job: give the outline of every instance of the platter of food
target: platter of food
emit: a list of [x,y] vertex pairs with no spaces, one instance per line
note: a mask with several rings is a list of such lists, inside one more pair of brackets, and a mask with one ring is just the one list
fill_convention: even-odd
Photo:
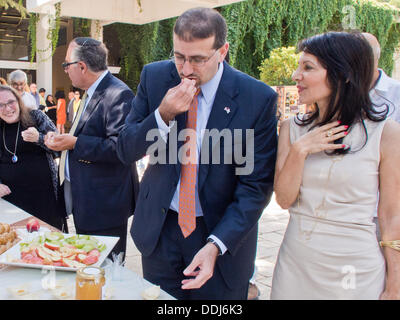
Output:
[[45,231],[47,232],[36,232],[28,234],[19,234],[21,241],[0,255],[0,264],[22,267],[35,268],[45,268],[66,271],[77,271],[79,268],[87,266],[100,266],[106,258],[119,239],[118,237],[68,234],[57,232]]

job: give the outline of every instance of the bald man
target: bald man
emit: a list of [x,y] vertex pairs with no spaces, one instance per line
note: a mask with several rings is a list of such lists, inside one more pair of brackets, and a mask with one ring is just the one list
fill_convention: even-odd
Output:
[[371,85],[370,96],[373,103],[378,106],[389,105],[389,111],[388,116],[398,122],[400,122],[400,81],[394,79],[387,76],[383,70],[378,67],[379,60],[381,51],[380,45],[378,41],[375,36],[369,33],[363,33],[363,35],[372,47],[374,56],[374,74],[373,79]]
[[[381,50],[380,45],[375,36],[369,33],[363,33],[363,35],[373,49],[374,59],[374,76],[371,84],[370,97],[372,102],[376,105],[378,110],[387,104],[389,108],[388,117],[400,123],[400,82],[386,75],[384,71],[378,67]],[[377,237],[379,241],[381,237],[377,215],[377,211],[375,214],[374,221],[377,226]]]

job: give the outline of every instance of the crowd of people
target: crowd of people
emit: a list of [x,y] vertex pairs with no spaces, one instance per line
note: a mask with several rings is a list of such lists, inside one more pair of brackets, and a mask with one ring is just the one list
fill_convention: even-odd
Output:
[[[120,238],[112,252],[126,252],[127,220],[134,213],[130,234],[142,255],[143,277],[178,299],[248,299],[249,280],[254,276],[259,219],[274,193],[279,206],[289,210],[290,218],[274,270],[271,299],[400,299],[399,271],[400,201],[398,194],[400,186],[400,138],[399,111],[400,83],[388,77],[378,66],[380,50],[378,41],[370,33],[328,32],[305,39],[298,44],[300,57],[297,70],[293,74],[302,104],[314,105],[313,111],[283,121],[277,135],[277,94],[268,85],[233,68],[226,60],[229,49],[226,21],[216,10],[196,7],[185,12],[176,21],[173,31],[173,54],[169,60],[150,63],[143,68],[136,94],[107,70],[107,49],[102,42],[89,38],[75,38],[69,45],[62,67],[78,90],[69,92],[67,105],[63,91],[55,94],[56,101],[31,84],[31,95],[25,91],[26,79],[19,70],[10,80],[12,86],[0,85],[0,121],[3,138],[0,154],[0,196],[65,232],[68,215],[73,215],[77,233],[116,236]],[[139,184],[135,162],[149,155],[149,164]],[[223,160],[215,158],[215,152],[224,154]],[[245,158],[237,156],[237,150],[246,153]],[[45,107],[31,107],[32,101]],[[72,125],[68,130],[64,129],[68,120]],[[53,160],[60,157],[58,169]],[[57,117],[49,115],[53,109]]]
[[8,85],[17,90],[23,100],[25,106],[34,109],[39,109],[45,113],[57,127],[57,131],[64,133],[66,124],[71,125],[73,121],[73,116],[79,106],[80,100],[80,91],[72,89],[69,91],[68,98],[68,107],[67,109],[64,91],[60,90],[56,92],[54,96],[51,94],[46,95],[46,89],[44,88],[37,89],[37,84],[33,82],[28,86],[28,76],[23,70],[15,70],[9,74],[9,82],[3,78],[0,77],[0,85]]

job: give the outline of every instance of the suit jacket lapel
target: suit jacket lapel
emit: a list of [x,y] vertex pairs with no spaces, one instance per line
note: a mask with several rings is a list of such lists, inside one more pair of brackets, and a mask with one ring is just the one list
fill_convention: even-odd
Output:
[[[238,92],[238,88],[236,85],[236,79],[232,68],[228,64],[224,62],[224,70],[216,95],[214,102],[207,124],[206,129],[210,130],[215,129],[220,133],[224,129],[228,128],[231,121],[237,112],[238,106],[234,99]],[[212,163],[212,151],[215,145],[218,141],[218,139],[203,139],[201,151],[205,149],[205,144],[208,144],[209,162],[205,164],[200,163],[198,177],[198,188],[200,191],[208,174],[209,166]],[[223,154],[221,154],[221,160],[223,160]],[[200,159],[201,161],[201,154]]]
[[103,97],[109,81],[112,75],[109,72],[101,81],[98,86],[94,92],[83,113],[78,124],[74,135],[77,136],[83,128],[90,116],[96,108],[97,104],[100,102]]

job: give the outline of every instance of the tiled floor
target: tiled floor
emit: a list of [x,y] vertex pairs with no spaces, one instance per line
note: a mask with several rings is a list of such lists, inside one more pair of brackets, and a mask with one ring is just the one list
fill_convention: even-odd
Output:
[[[258,239],[257,254],[255,263],[257,268],[256,279],[256,283],[261,292],[260,300],[269,300],[271,288],[272,276],[277,256],[289,218],[289,215],[287,211],[280,208],[276,203],[274,197],[273,197],[269,205],[264,211],[259,223],[259,232]],[[133,242],[129,234],[128,236],[126,260],[126,267],[139,274],[142,275],[141,262],[141,257]],[[71,218],[68,223],[71,233],[74,233],[73,219]],[[129,231],[132,219],[131,217],[128,226]]]

